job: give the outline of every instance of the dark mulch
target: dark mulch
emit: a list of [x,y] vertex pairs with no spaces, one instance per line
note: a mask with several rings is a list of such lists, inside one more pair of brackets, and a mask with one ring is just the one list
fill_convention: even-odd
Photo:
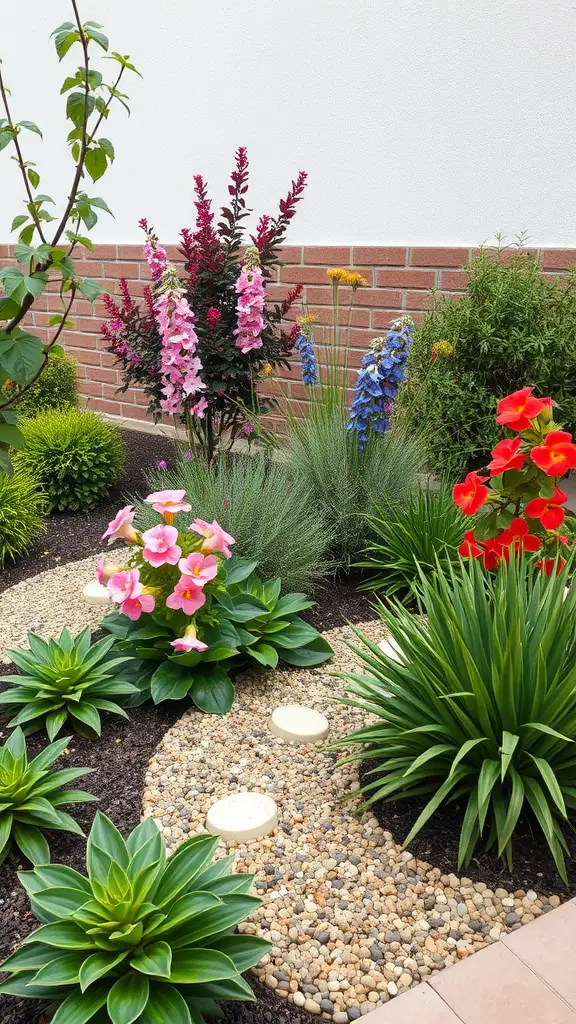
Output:
[[[576,832],[565,830],[571,856],[567,861],[568,884],[564,883],[558,874],[544,837],[534,818],[528,814],[520,819],[515,834],[513,854],[513,869],[510,873],[500,859],[478,846],[476,855],[466,868],[458,869],[458,844],[465,807],[464,803],[455,803],[440,808],[409,846],[410,851],[419,858],[428,862],[446,874],[454,873],[471,879],[475,882],[484,882],[491,889],[501,887],[511,891],[532,889],[546,896],[555,894],[567,899],[576,897]],[[372,810],[382,828],[392,833],[396,841],[401,842],[408,834],[427,801],[422,798],[374,804]],[[374,762],[365,762],[360,775],[373,766]]]
[[169,462],[174,456],[174,441],[165,437],[126,429],[123,433],[126,442],[127,454],[126,472],[119,484],[111,491],[107,500],[92,511],[81,513],[58,513],[50,516],[47,523],[47,532],[40,536],[27,556],[3,568],[0,573],[0,592],[27,578],[70,561],[76,561],[94,554],[98,549],[101,537],[110,521],[122,505],[126,504],[126,496],[144,492],[145,486],[144,473],[151,468],[157,459],[164,459]]

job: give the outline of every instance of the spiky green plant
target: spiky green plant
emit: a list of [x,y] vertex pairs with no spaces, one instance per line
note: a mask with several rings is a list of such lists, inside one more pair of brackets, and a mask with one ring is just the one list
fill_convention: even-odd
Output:
[[12,840],[28,860],[35,864],[45,864],[50,862],[50,849],[43,833],[45,829],[65,831],[83,835],[81,828],[70,814],[60,809],[62,805],[91,801],[97,798],[82,790],[61,789],[64,785],[91,772],[91,768],[70,768],[53,771],[51,766],[63,752],[71,737],[66,737],[46,747],[29,763],[24,735],[20,728],[16,728],[4,745],[0,747],[0,864],[11,850]]
[[[328,555],[331,542],[330,530],[304,482],[294,481],[287,467],[260,454],[222,457],[217,464],[209,465],[202,459],[182,460],[167,471],[153,471],[146,476],[150,492],[167,488],[184,489],[196,516],[210,522],[215,519],[234,537],[236,554],[257,561],[262,575],[267,578],[279,576],[286,588],[308,589],[327,575],[333,567]],[[136,523],[142,530],[157,525],[158,517],[149,504],[134,499],[137,508]],[[189,525],[190,515],[182,514],[175,520],[181,530]]]
[[15,466],[29,471],[39,482],[54,510],[84,511],[93,508],[106,498],[112,486],[119,480],[125,465],[125,445],[120,432],[116,426],[105,421],[94,412],[70,408],[45,410],[33,419],[24,420],[21,425],[25,445],[14,453],[13,461]]
[[373,722],[342,739],[336,746],[351,745],[358,749],[344,762],[370,759],[378,762],[361,788],[365,808],[377,802],[430,795],[404,842],[407,846],[440,807],[457,799],[466,803],[461,823],[458,863],[466,866],[481,840],[512,866],[513,834],[521,814],[530,813],[545,837],[561,877],[566,879],[564,826],[576,813],[576,586],[564,593],[568,570],[550,578],[518,558],[494,575],[487,574],[475,560],[421,579],[422,605],[428,620],[427,624],[397,604],[393,612],[380,605],[380,616],[401,652],[396,662],[358,632],[364,647],[356,649],[366,674],[344,674],[348,685],[344,702],[376,716]]
[[427,487],[409,494],[405,503],[396,503],[367,518],[373,535],[371,542],[363,551],[363,560],[358,563],[358,567],[367,568],[373,572],[360,589],[384,593],[388,595],[401,594],[407,600],[413,599],[422,571],[427,575],[434,573],[438,563],[443,567],[458,561],[458,549],[466,527],[464,514],[454,503],[450,489],[444,486],[437,490]]
[[218,1003],[221,999],[254,1001],[254,994],[241,975],[271,949],[269,942],[252,935],[234,933],[235,927],[261,904],[257,898],[247,895],[254,876],[229,873],[233,856],[211,863],[220,837],[201,835],[190,838],[168,859],[163,839],[152,818],[145,819],[125,841],[109,819],[97,813],[87,844],[87,877],[64,866],[42,866],[18,876],[29,894],[32,909],[43,925],[26,938],[21,948],[0,967],[11,976],[0,984],[0,993],[48,1000],[59,1005],[51,1024],[133,1024],[203,1024],[205,1017],[222,1016]]
[[32,733],[45,727],[50,741],[56,737],[68,719],[78,733],[91,739],[101,734],[100,712],[105,711],[127,717],[126,712],[113,698],[131,698],[138,694],[138,688],[121,676],[133,659],[127,655],[116,657],[113,650],[116,642],[115,637],[104,637],[91,647],[91,630],[87,626],[74,640],[64,628],[58,639],[45,639],[33,633],[28,634],[29,649],[8,650],[6,654],[23,673],[4,676],[3,681],[13,684],[0,694],[0,707],[4,705],[10,726],[23,726],[26,733]]
[[12,476],[0,471],[0,569],[7,562],[27,553],[36,537],[46,530],[45,517],[48,510],[48,501],[38,484],[29,472],[19,471]]

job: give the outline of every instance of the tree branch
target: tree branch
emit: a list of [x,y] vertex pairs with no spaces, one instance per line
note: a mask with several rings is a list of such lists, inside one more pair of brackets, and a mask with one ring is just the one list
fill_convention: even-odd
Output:
[[0,92],[9,125],[12,129],[13,133],[13,140],[17,155],[17,160],[21,171],[29,201],[32,208],[31,212],[31,216],[42,242],[46,242],[42,229],[41,223],[37,215],[32,192],[26,171],[26,168],[16,129],[12,122],[6,90],[2,75],[1,66],[2,62],[0,59]]

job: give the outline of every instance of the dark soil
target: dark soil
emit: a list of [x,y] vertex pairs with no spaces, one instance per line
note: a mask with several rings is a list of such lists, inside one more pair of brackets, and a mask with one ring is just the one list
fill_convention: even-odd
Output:
[[106,502],[89,512],[52,514],[47,521],[47,532],[40,536],[27,556],[5,566],[0,572],[0,592],[25,579],[52,568],[93,555],[98,549],[102,535],[119,508],[126,504],[129,496],[144,492],[145,486],[144,473],[153,467],[157,459],[164,459],[168,462],[174,458],[174,443],[170,438],[126,429],[123,433],[126,442],[127,454],[126,472],[119,484],[110,492]]
[[[501,860],[492,852],[485,851],[480,844],[470,864],[458,870],[458,846],[465,803],[454,803],[440,808],[409,846],[410,851],[417,857],[428,862],[446,874],[452,873],[469,878],[474,882],[484,882],[492,890],[501,887],[511,891],[532,889],[545,896],[558,895],[565,899],[576,897],[576,832],[567,829],[565,833],[571,856],[566,856],[568,885],[560,878],[544,837],[535,819],[529,814],[521,818],[515,831],[513,846],[513,871],[509,871]],[[396,841],[401,842],[409,832],[430,797],[373,804],[372,811],[383,829],[392,833]],[[362,767],[361,775],[375,764],[367,760]]]

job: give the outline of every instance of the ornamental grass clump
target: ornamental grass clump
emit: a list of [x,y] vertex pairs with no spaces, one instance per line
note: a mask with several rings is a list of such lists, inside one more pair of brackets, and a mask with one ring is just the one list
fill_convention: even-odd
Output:
[[453,802],[461,823],[458,866],[466,866],[481,844],[494,851],[512,868],[514,831],[521,817],[529,816],[544,838],[561,877],[566,880],[564,828],[576,817],[575,743],[576,739],[576,587],[565,590],[567,569],[549,578],[521,557],[502,564],[497,575],[487,575],[476,560],[421,580],[422,606],[426,623],[397,604],[392,611],[380,605],[379,614],[399,650],[399,660],[393,660],[356,630],[363,647],[357,650],[365,673],[343,675],[348,685],[344,702],[376,717],[368,724],[334,745],[356,748],[343,762],[368,760],[375,762],[360,786],[364,808],[383,801],[417,798],[424,804],[403,844],[408,846],[438,810]]
[[46,530],[45,519],[48,509],[46,496],[30,473],[21,470],[10,476],[0,470],[0,569],[8,562],[29,551],[35,539]]
[[25,738],[22,729],[16,728],[0,750],[0,864],[4,861],[14,843],[25,857],[34,864],[47,864],[50,860],[49,846],[44,834],[45,830],[68,831],[83,836],[81,828],[70,814],[60,809],[64,805],[96,800],[89,792],[61,788],[74,780],[91,772],[91,768],[67,768],[56,771],[51,770],[52,764],[61,756],[70,740],[69,736],[47,746],[33,760],[28,762]]
[[18,875],[30,898],[31,908],[43,925],[26,937],[22,946],[0,966],[10,977],[0,984],[0,993],[47,1000],[58,1007],[51,1024],[123,1024],[164,1022],[168,1024],[204,1024],[205,1017],[221,1017],[220,1000],[255,1001],[255,996],[241,974],[257,963],[269,950],[272,944],[256,936],[234,933],[237,926],[260,906],[260,900],[247,894],[253,882],[253,875],[229,873],[233,857],[211,862],[220,837],[201,835],[190,838],[168,859],[160,828],[148,817],[124,840],[109,818],[97,813],[89,836],[86,855],[88,877],[67,867],[44,865]]
[[39,482],[48,499],[51,509],[58,511],[85,511],[95,507],[106,498],[111,488],[121,477],[125,464],[125,445],[120,432],[116,426],[105,421],[95,412],[70,408],[46,410],[33,419],[25,420],[20,424],[25,443],[13,456],[14,465],[31,473]]
[[50,740],[54,739],[68,720],[77,733],[91,739],[101,734],[100,712],[104,711],[128,717],[116,699],[128,700],[138,694],[138,688],[121,676],[132,663],[132,657],[124,655],[117,656],[114,637],[103,638],[91,646],[91,628],[87,627],[74,640],[65,628],[58,639],[45,639],[32,633],[28,634],[29,649],[7,650],[7,655],[23,673],[3,676],[1,680],[12,685],[0,693],[0,711],[11,727],[22,726],[27,734],[45,728]]

